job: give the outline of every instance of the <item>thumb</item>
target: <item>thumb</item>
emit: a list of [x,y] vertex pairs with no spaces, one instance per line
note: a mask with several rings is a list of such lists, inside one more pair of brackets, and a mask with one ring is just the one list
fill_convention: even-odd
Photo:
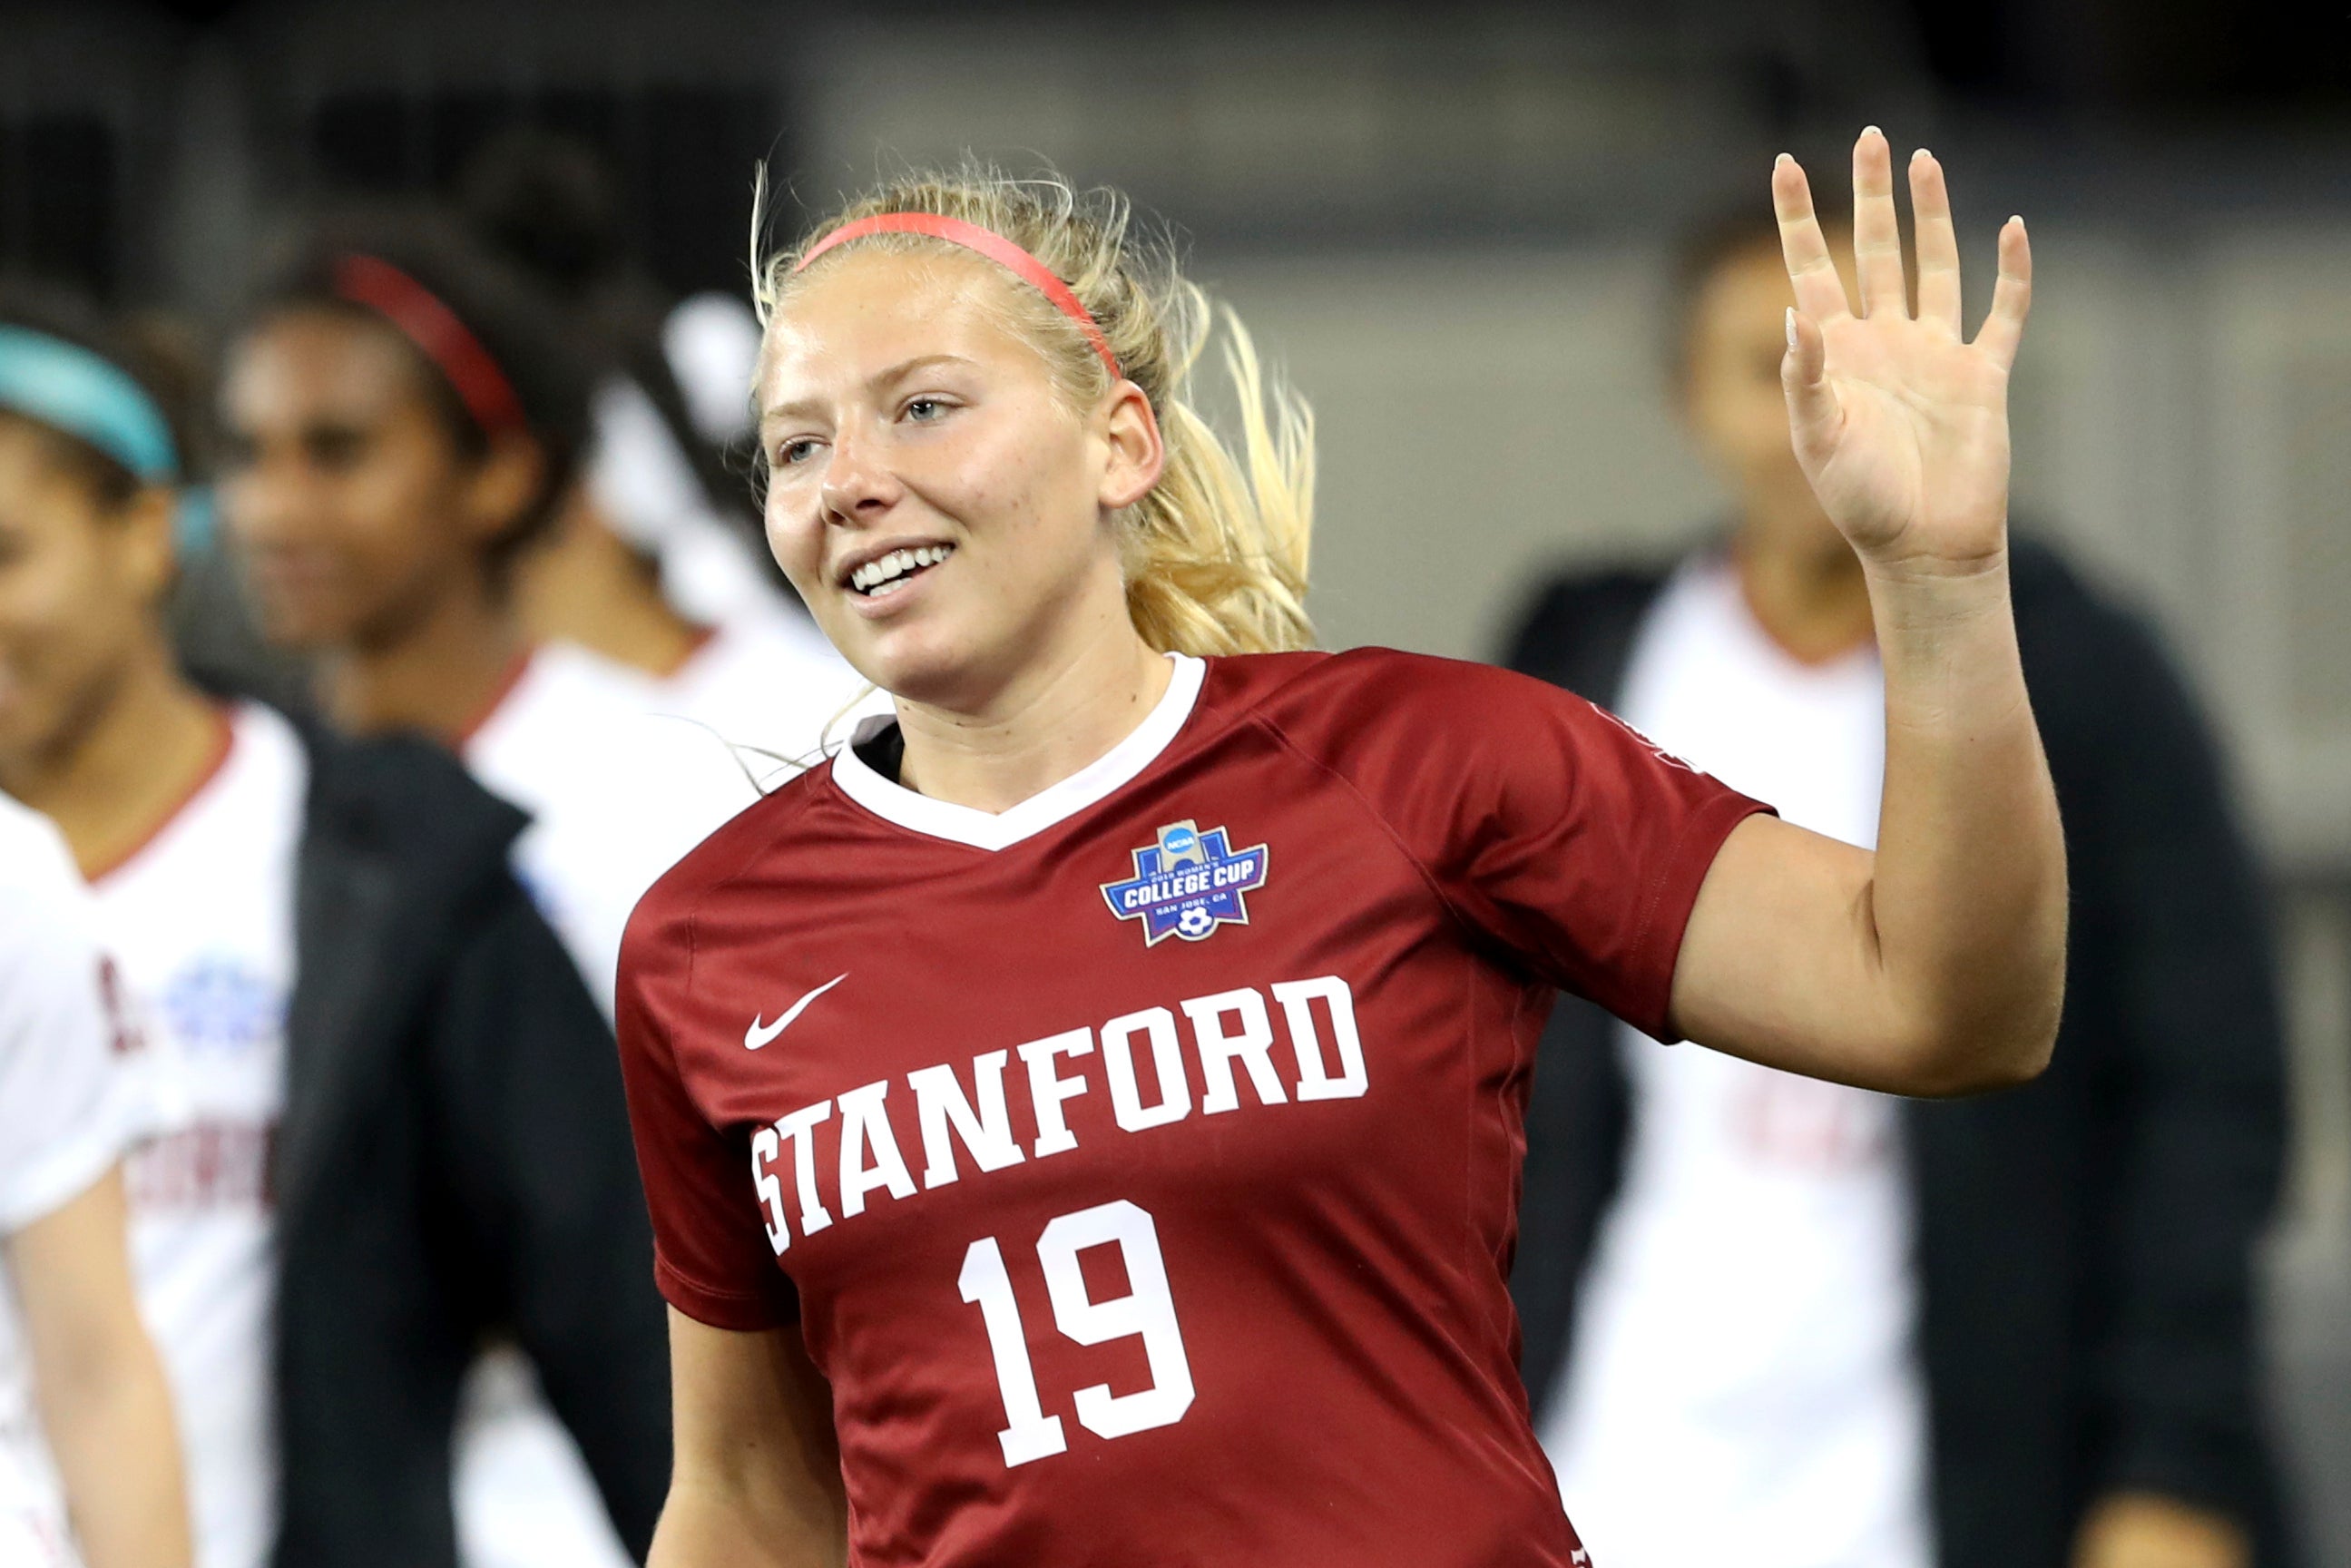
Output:
[[1842,423],[1842,408],[1825,373],[1825,341],[1818,324],[1792,307],[1786,316],[1788,346],[1782,363],[1782,382],[1789,411],[1792,443],[1799,457],[1808,461],[1825,455]]

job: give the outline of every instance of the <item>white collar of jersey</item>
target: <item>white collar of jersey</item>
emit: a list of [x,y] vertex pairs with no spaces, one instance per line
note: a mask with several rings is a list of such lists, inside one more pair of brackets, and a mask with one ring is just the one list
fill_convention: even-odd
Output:
[[852,800],[883,820],[926,835],[992,852],[1007,848],[1056,825],[1111,795],[1154,762],[1178,734],[1193,710],[1205,676],[1205,660],[1170,653],[1175,668],[1166,691],[1140,725],[1103,756],[1079,771],[998,814],[925,797],[883,777],[862,760],[854,748],[896,721],[892,715],[873,715],[860,722],[852,744],[833,756],[833,779]]

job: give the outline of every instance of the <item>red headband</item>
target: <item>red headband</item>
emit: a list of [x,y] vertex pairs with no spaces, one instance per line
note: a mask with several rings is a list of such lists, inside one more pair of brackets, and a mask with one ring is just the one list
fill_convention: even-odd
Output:
[[525,429],[528,422],[513,385],[488,350],[445,303],[404,271],[375,256],[353,253],[338,257],[333,269],[333,287],[340,298],[380,313],[440,371],[486,434]]
[[964,220],[926,213],[893,213],[870,216],[843,225],[807,248],[793,269],[795,273],[806,268],[814,259],[837,246],[877,233],[910,233],[935,238],[969,249],[1012,271],[1039,290],[1078,326],[1115,382],[1123,377],[1119,365],[1094,318],[1066,283],[1027,250],[995,232]]

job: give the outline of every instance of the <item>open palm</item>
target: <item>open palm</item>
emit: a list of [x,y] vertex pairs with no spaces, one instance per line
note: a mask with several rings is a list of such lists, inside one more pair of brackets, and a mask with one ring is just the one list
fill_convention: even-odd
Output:
[[1915,317],[1906,283],[1888,142],[1874,126],[1861,134],[1854,152],[1855,248],[1861,314],[1854,314],[1822,234],[1802,168],[1783,154],[1771,183],[1784,253],[1797,303],[1789,319],[1790,347],[1782,369],[1795,455],[1826,512],[1863,558],[1877,562],[1964,567],[1995,558],[2004,546],[2010,460],[2006,387],[2030,301],[2030,254],[2022,222],[2011,217],[1999,234],[1999,276],[1990,313],[1973,342],[1961,337],[1961,277],[1949,198],[1939,163],[1922,149],[1909,166],[1918,273]]

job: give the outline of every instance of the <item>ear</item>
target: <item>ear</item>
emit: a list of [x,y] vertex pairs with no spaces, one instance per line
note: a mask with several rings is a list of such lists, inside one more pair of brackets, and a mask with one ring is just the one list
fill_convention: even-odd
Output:
[[547,468],[546,454],[537,442],[522,434],[506,434],[494,438],[488,450],[464,484],[461,492],[465,507],[466,531],[484,547],[512,531],[540,489]]
[[153,606],[162,599],[177,574],[174,525],[179,497],[172,487],[150,485],[138,491],[120,511],[115,521],[117,568],[122,580],[143,606]]
[[1122,380],[1113,390],[1098,419],[1100,431],[1107,449],[1107,460],[1101,482],[1098,503],[1106,510],[1116,511],[1143,499],[1157,483],[1165,467],[1165,449],[1155,414],[1145,393],[1134,382]]

